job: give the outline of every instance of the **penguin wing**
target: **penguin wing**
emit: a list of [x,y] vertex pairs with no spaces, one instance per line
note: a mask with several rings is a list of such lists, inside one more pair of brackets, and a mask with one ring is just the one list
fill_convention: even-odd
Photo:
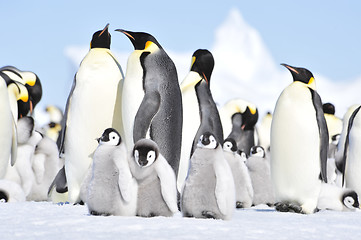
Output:
[[154,91],[150,92],[146,92],[135,117],[133,131],[133,141],[136,142],[141,139],[145,138],[149,128],[150,128],[151,122],[153,118],[157,112],[159,108],[161,99],[159,93]]
[[[115,164],[118,169],[119,174],[118,179],[118,185],[121,195],[125,202],[129,203],[132,199],[134,194],[134,189],[136,185],[136,180],[134,179],[130,170],[129,164],[126,157],[126,154],[123,155],[123,157],[119,158],[118,154],[115,154],[118,156],[113,158],[113,160]],[[125,147],[123,146],[119,151],[126,153]]]
[[324,115],[322,104],[322,100],[317,92],[310,88],[309,88],[311,92],[313,104],[316,112],[316,117],[320,135],[320,149],[321,171],[321,176],[323,181],[327,183],[327,157],[329,142],[329,137],[327,125]]
[[57,140],[57,145],[59,150],[59,154],[65,153],[64,152],[64,143],[66,131],[67,122],[69,107],[74,90],[76,86],[76,74],[75,74],[72,87],[71,88],[66,104],[66,108],[65,109],[63,118],[61,122],[61,131]]
[[15,163],[17,158],[17,129],[15,120],[14,120],[12,116],[12,137],[11,154],[11,166],[14,166]]
[[64,167],[60,169],[53,181],[49,188],[48,192],[48,196],[49,196],[55,186],[57,192],[60,193],[64,193],[68,191],[67,182],[65,171],[65,166],[62,166]]
[[177,193],[176,178],[173,170],[166,160],[162,155],[159,155],[155,169],[159,178],[161,187],[161,191],[163,198],[171,212],[175,213],[176,212],[178,211],[177,202]]
[[342,186],[344,185],[345,173],[346,162],[348,149],[349,143],[349,134],[352,128],[353,122],[355,118],[361,107],[360,105],[358,108],[356,108],[350,117],[348,122],[347,131],[344,148],[344,152],[342,158],[342,164],[341,168],[342,176]]
[[116,59],[111,52],[109,52],[107,53],[111,56],[118,67],[120,71],[122,78],[123,80],[124,78],[124,76],[121,65],[119,63]]

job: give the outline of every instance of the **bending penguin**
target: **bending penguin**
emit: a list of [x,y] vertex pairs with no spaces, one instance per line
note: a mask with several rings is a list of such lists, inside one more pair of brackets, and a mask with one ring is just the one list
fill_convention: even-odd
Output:
[[293,77],[293,83],[284,89],[277,101],[274,112],[271,129],[271,174],[275,192],[276,210],[281,211],[290,211],[309,214],[315,212],[317,207],[317,202],[321,187],[321,179],[327,183],[327,154],[329,137],[322,107],[322,102],[320,97],[316,90],[315,80],[312,73],[308,70],[304,68],[293,67],[286,64],[282,64],[290,71]]
[[131,172],[138,183],[137,216],[147,217],[160,216],[170,217],[171,216],[178,211],[177,202],[177,195],[176,178],[172,169],[160,152],[156,143],[150,139],[141,139],[135,143],[130,162]]
[[93,161],[90,181],[88,184],[86,201],[90,215],[110,215],[135,216],[136,212],[137,196],[137,184],[131,173],[129,166],[127,150],[118,132],[114,128],[109,128],[104,131],[101,137],[97,139],[99,144],[93,155]]
[[131,41],[135,49],[128,59],[126,75],[124,82],[122,101],[122,112],[124,128],[124,134],[126,145],[130,151],[133,147],[135,142],[144,138],[149,138],[156,142],[159,147],[160,152],[172,167],[177,176],[181,151],[182,123],[182,100],[176,68],[173,62],[158,42],[152,35],[142,32],[134,32],[118,29],[116,31],[124,33]]
[[247,157],[246,153],[238,150],[235,140],[231,138],[226,138],[223,145],[224,156],[228,163],[231,169],[234,181],[235,186],[236,202],[236,208],[248,208],[252,206],[252,202],[254,194],[254,192],[251,179],[246,165]]
[[[69,202],[75,203],[80,202],[79,194],[81,184],[92,161],[91,156],[94,152],[98,144],[93,140],[101,135],[103,130],[110,126],[116,129],[122,134],[121,102],[121,98],[123,75],[121,67],[110,50],[111,36],[108,31],[108,23],[104,29],[94,33],[91,42],[89,53],[84,57],[74,78],[74,82],[67,100],[61,133],[59,137],[59,150],[65,160],[65,171],[61,171],[61,173],[65,172],[68,186],[68,194]],[[65,174],[60,175],[64,182]]]
[[187,174],[189,166],[189,160],[191,156],[191,152],[194,138],[200,125],[200,119],[199,114],[200,108],[198,104],[197,96],[195,86],[200,81],[204,78],[209,86],[210,82],[211,75],[214,67],[214,59],[212,53],[207,50],[203,49],[198,49],[193,53],[191,67],[190,71],[180,85],[182,94],[183,114],[182,149],[178,175],[177,180],[177,186],[180,191],[183,184]]
[[204,132],[200,137],[195,150],[190,160],[190,168],[182,191],[181,206],[181,210],[184,217],[207,218],[230,220],[235,209],[235,187],[232,172],[223,154],[222,146],[217,141],[214,135],[208,132]]

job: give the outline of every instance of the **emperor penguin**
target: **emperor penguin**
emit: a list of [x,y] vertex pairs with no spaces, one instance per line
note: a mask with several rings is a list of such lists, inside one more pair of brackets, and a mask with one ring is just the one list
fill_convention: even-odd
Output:
[[173,62],[156,39],[152,35],[142,32],[134,32],[119,29],[115,30],[124,33],[130,40],[134,46],[134,50],[128,59],[127,68],[122,97],[122,112],[124,127],[125,142],[130,151],[133,147],[135,142],[144,138],[149,138],[156,142],[159,147],[161,153],[171,166],[177,177],[181,150],[182,126],[182,98],[176,68]]
[[263,147],[266,152],[269,152],[270,148],[270,135],[272,119],[272,114],[271,112],[267,112],[263,117],[258,127],[257,126],[257,131],[259,139],[259,145]]
[[59,154],[57,146],[55,142],[50,137],[44,136],[37,145],[33,156],[32,163],[32,168],[34,173],[34,177],[32,187],[30,192],[26,199],[29,201],[46,201],[50,200],[48,197],[48,190],[52,182],[56,175],[63,165],[63,161],[59,158]]
[[341,134],[342,130],[343,124],[342,120],[335,115],[335,106],[331,103],[324,103],[323,105],[323,109],[326,122],[329,133],[329,143],[331,143],[333,137],[338,135]]
[[137,212],[137,216],[145,217],[162,216],[168,217],[173,216],[174,213],[178,212],[177,201],[177,195],[176,178],[173,170],[161,153],[156,143],[150,139],[140,139],[135,143],[130,160],[130,165],[131,171],[138,184]]
[[228,220],[232,218],[235,208],[235,187],[232,172],[223,154],[222,146],[217,141],[215,136],[209,132],[205,132],[200,137],[195,150],[190,160],[190,166],[188,174],[183,187],[181,201],[181,210],[184,217],[206,218],[210,218]]
[[2,150],[0,152],[0,179],[4,178],[5,174],[10,161],[12,167],[15,164],[17,155],[17,140],[16,125],[16,121],[13,117],[10,104],[7,87],[5,80],[0,76],[0,113],[1,111],[0,118],[0,145]]
[[354,211],[359,208],[359,204],[358,195],[355,191],[348,188],[344,188],[333,184],[326,183],[322,183],[320,194],[318,200],[317,208],[321,210],[325,210],[348,211]]
[[90,181],[87,188],[87,196],[86,203],[90,214],[95,215],[106,215],[135,216],[136,212],[137,194],[137,184],[131,173],[129,165],[127,150],[122,138],[116,130],[112,128],[107,128],[98,140],[99,144],[94,153]]
[[277,101],[274,111],[271,128],[271,173],[276,200],[276,210],[281,211],[290,211],[307,214],[314,213],[317,208],[317,202],[321,187],[321,181],[327,182],[327,172],[328,132],[322,106],[322,102],[320,97],[316,90],[315,80],[312,73],[305,68],[293,67],[286,64],[282,64],[290,71],[293,77],[293,82],[283,90]]
[[225,105],[221,107],[220,112],[223,127],[225,136],[236,140],[238,149],[245,151],[249,155],[250,148],[258,143],[258,139],[256,130],[255,126],[258,120],[258,111],[257,107],[253,104],[246,101],[242,99],[230,99]]
[[343,177],[342,186],[355,190],[358,195],[361,196],[361,176],[360,178],[361,164],[360,157],[361,151],[360,146],[361,148],[361,111],[360,113],[361,106],[358,106],[352,113],[347,122],[347,127],[344,129],[342,134],[346,137],[343,146],[343,152],[341,166],[341,172],[343,173]]
[[13,80],[21,83],[26,87],[29,94],[29,101],[23,102],[25,101],[18,101],[18,106],[19,110],[18,115],[19,118],[28,115],[28,113],[32,114],[33,110],[38,103],[41,99],[42,95],[42,86],[39,78],[34,72],[28,71],[22,71],[13,66],[5,66],[0,69],[1,73],[2,72],[9,76]]
[[15,182],[8,180],[4,179],[0,179],[0,203],[3,202],[7,203],[7,202],[11,203],[16,202],[22,202],[26,201],[25,193],[24,192],[20,185]]
[[254,193],[252,183],[246,163],[247,159],[246,153],[238,150],[237,145],[234,139],[228,138],[224,140],[223,146],[224,156],[228,163],[231,169],[234,181],[235,188],[236,204],[236,208],[248,208],[252,206],[253,195]]
[[266,158],[265,151],[262,146],[253,146],[251,149],[249,158],[247,160],[247,166],[251,180],[254,192],[252,204],[254,205],[265,204],[272,206],[274,203],[274,194],[271,176],[270,167],[270,163],[268,158]]
[[195,88],[196,84],[204,78],[208,83],[208,87],[210,84],[211,76],[214,66],[214,60],[213,56],[211,52],[205,49],[198,49],[193,53],[190,71],[180,85],[182,94],[183,112],[182,144],[181,157],[179,165],[179,170],[177,180],[177,186],[180,191],[186,177],[189,166],[189,160],[191,156],[191,152],[192,148],[193,140],[195,136],[200,125],[200,120],[199,113],[200,109],[198,103],[197,96]]
[[122,134],[121,98],[123,79],[123,73],[120,65],[113,54],[110,50],[111,36],[108,31],[108,23],[104,29],[94,33],[91,42],[89,51],[82,61],[76,74],[73,83],[67,102],[65,110],[62,129],[59,139],[59,150],[65,160],[65,173],[67,182],[69,202],[75,203],[80,202],[79,194],[81,184],[92,161],[92,155],[96,149],[97,145],[94,139],[101,135],[105,128],[112,127]]
[[63,112],[60,108],[53,105],[48,105],[45,110],[49,117],[49,121],[46,126],[43,126],[43,130],[46,136],[47,136],[56,142],[59,136],[59,134],[61,130],[61,123],[63,116]]

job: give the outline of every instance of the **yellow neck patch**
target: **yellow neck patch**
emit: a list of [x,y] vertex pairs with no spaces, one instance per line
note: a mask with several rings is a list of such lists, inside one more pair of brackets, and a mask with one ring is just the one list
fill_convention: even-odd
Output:
[[191,63],[191,67],[189,68],[192,68],[195,61],[196,61],[196,57],[194,56],[193,55]]
[[311,88],[315,90],[316,90],[316,85],[314,77],[311,77],[307,85]]

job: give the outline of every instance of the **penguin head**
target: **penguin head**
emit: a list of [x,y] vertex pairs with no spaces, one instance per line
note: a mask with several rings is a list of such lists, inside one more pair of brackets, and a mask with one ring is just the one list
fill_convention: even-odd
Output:
[[280,64],[283,66],[287,68],[291,73],[293,77],[293,81],[298,81],[303,83],[315,90],[315,86],[314,77],[312,73],[307,69],[305,68],[295,67],[285,64]]
[[107,145],[118,146],[122,142],[120,134],[113,128],[107,128],[103,133],[101,137],[96,139],[97,140],[99,144],[103,145]]
[[109,24],[107,24],[103,30],[100,30],[94,33],[91,42],[90,47],[91,49],[96,48],[103,48],[110,49],[111,37],[110,33],[108,31]]
[[201,148],[214,149],[216,149],[217,148],[219,144],[218,143],[216,140],[215,136],[213,135],[209,132],[206,132],[202,135],[201,135],[198,141],[197,146]]
[[241,150],[238,150],[237,152],[238,156],[239,154],[240,156],[244,163],[245,162],[246,162],[248,158],[248,157],[245,151]]
[[237,152],[237,150],[238,150],[236,141],[232,138],[228,138],[224,140],[223,146],[223,150],[229,152]]
[[134,160],[137,164],[141,168],[150,166],[151,165],[155,162],[158,157],[159,153],[159,149],[157,144],[153,141],[149,139],[141,139],[135,143],[133,150],[133,154]]
[[162,49],[161,45],[158,42],[151,34],[143,32],[134,32],[121,29],[116,29],[115,31],[121,32],[124,34],[129,38],[133,45],[135,50],[146,50],[149,48],[150,48],[155,45],[160,49]]
[[357,193],[355,191],[351,190],[343,194],[342,199],[344,205],[349,209],[359,208],[359,204],[358,197]]
[[5,191],[1,190],[0,191],[0,203],[3,202],[8,202],[9,197],[7,193]]
[[329,103],[325,103],[324,105],[323,103],[323,112],[326,114],[334,115],[335,113],[335,106],[333,104]]
[[333,135],[331,139],[332,139],[332,144],[337,145],[339,141],[340,137],[340,134],[336,134],[334,135]]
[[250,154],[251,156],[255,156],[264,158],[265,156],[265,152],[263,147],[261,146],[253,146],[250,150]]
[[212,74],[214,66],[214,60],[213,56],[211,52],[205,49],[198,49],[193,53],[192,58],[191,68],[190,71],[197,72],[200,76],[200,77],[205,79],[209,86],[210,82],[211,74]]
[[21,118],[20,118],[17,123],[17,140],[19,144],[25,144],[30,138],[32,136],[35,124],[33,118],[28,116],[26,116]]
[[255,126],[258,120],[258,112],[257,108],[254,108],[250,106],[247,106],[245,111],[242,114],[241,112],[242,118],[242,127],[241,125],[242,130],[250,130],[254,129]]

